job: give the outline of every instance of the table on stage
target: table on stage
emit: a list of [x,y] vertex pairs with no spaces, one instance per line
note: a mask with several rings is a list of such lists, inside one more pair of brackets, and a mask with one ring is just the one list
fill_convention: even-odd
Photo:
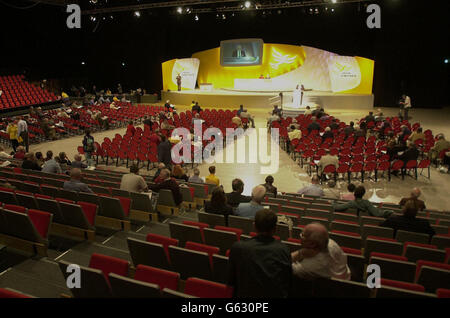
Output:
[[234,89],[237,89],[251,91],[257,91],[274,90],[274,84],[272,80],[273,79],[234,79]]

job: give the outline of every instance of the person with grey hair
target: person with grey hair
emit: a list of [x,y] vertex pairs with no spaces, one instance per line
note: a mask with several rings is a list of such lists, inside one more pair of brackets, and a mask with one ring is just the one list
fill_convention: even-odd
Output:
[[324,132],[322,136],[322,140],[324,141],[330,138],[333,140],[334,139],[334,135],[332,131],[331,132],[331,127],[326,127]]
[[324,192],[322,188],[319,185],[319,181],[320,183],[319,177],[316,175],[314,175],[311,179],[311,184],[308,186],[304,187],[297,192],[298,194],[314,196],[322,197],[324,196]]
[[346,280],[350,280],[351,276],[351,272],[347,264],[347,257],[338,244],[333,240],[329,238],[328,231],[322,224],[316,223],[311,223],[306,226],[300,237],[302,241],[301,249],[292,253],[291,256],[293,264],[292,265],[293,274],[304,279],[309,279],[318,277],[329,278],[334,278]]
[[421,190],[418,188],[416,187],[411,190],[410,197],[408,197],[402,198],[400,202],[399,203],[400,206],[405,206],[406,202],[411,201],[413,201],[415,204],[418,210],[421,211],[425,210],[426,208],[424,201],[420,200],[419,198],[421,194]]
[[82,158],[80,154],[75,154],[74,159],[73,163],[72,161],[72,166],[73,168],[86,169],[87,167],[87,165],[82,162]]
[[236,210],[235,215],[243,217],[253,219],[255,216],[256,212],[264,208],[261,204],[263,200],[266,193],[266,189],[263,185],[259,185],[257,186],[252,189],[251,201],[247,203],[240,203]]
[[204,181],[200,176],[200,170],[197,168],[196,167],[193,171],[194,173],[193,175],[189,177],[188,182],[197,183],[204,183]]
[[79,192],[83,192],[92,193],[93,191],[89,188],[87,184],[81,182],[82,177],[81,170],[77,168],[72,168],[70,172],[70,177],[72,178],[68,181],[65,181],[63,187],[64,190]]
[[138,165],[134,164],[133,163],[130,167],[130,173],[126,174],[123,175],[121,180],[120,189],[123,190],[131,192],[144,192],[148,191],[148,187],[147,184],[142,176],[139,176],[139,169]]

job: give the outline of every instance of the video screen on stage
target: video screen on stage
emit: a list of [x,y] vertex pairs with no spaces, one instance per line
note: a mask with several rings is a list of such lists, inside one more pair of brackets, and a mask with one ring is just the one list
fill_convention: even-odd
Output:
[[221,63],[222,66],[245,66],[258,65],[262,64],[263,46],[263,39],[237,39],[235,40],[231,40],[221,41],[220,49]]

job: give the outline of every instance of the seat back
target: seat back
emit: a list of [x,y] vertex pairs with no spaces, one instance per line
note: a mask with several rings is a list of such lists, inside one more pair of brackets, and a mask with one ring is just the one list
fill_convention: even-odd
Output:
[[42,243],[46,241],[39,233],[27,214],[7,210],[3,210],[4,219],[6,224],[5,234],[25,240],[38,243]]
[[211,245],[214,246],[219,247],[221,255],[225,255],[226,251],[231,248],[231,247],[237,240],[236,234],[232,232],[225,231],[213,229],[205,228],[204,231],[205,240],[205,244]]
[[361,250],[362,246],[362,239],[360,236],[343,234],[346,232],[341,233],[337,233],[332,231],[329,235],[331,239],[333,239],[339,246],[344,247],[352,248]]
[[50,199],[40,198],[36,198],[37,203],[39,210],[48,212],[53,214],[53,222],[61,224],[65,224],[65,222],[60,210],[59,204],[56,200]]
[[181,279],[185,280],[190,277],[198,277],[206,279],[212,279],[209,257],[207,253],[194,251],[179,247],[169,246],[169,253],[173,270],[180,273]]
[[79,201],[78,192],[66,190],[64,189],[59,189],[58,196],[60,198],[62,198],[73,201]]
[[16,198],[18,202],[18,204],[27,208],[32,209],[38,209],[38,207],[36,201],[34,197],[30,195],[20,194],[21,193],[16,193]]
[[81,201],[91,203],[97,205],[98,207],[100,203],[99,198],[101,198],[97,195],[92,193],[80,192],[78,194],[78,201]]
[[169,223],[170,236],[173,238],[177,239],[179,242],[180,246],[184,246],[187,241],[190,241],[199,243],[203,243],[203,241],[200,228],[199,227],[182,224],[171,222]]
[[229,286],[219,283],[191,277],[187,279],[184,292],[187,294],[203,298],[231,298],[233,294],[233,288]]
[[213,273],[212,280],[218,282],[223,283],[227,283],[228,281],[228,257],[221,255],[214,254],[212,257],[213,267]]
[[18,202],[14,193],[15,192],[12,192],[0,191],[0,202],[4,203],[5,204],[14,204],[14,205],[18,204]]
[[28,209],[28,216],[37,231],[42,239],[46,240],[48,237],[48,235],[52,220],[52,214],[50,213],[34,209]]
[[367,238],[366,241],[365,248],[364,253],[365,251],[365,256],[368,260],[370,256],[370,253],[375,252],[385,253],[397,255],[401,255],[403,250],[403,246],[402,244],[398,242],[388,241],[370,238]]
[[362,228],[362,235],[363,239],[365,239],[369,236],[373,236],[389,238],[393,238],[394,232],[392,228],[382,227],[374,225],[368,224],[364,224]]
[[64,224],[83,229],[90,229],[91,226],[82,209],[80,205],[62,202],[59,202],[60,209],[62,216],[64,220]]
[[104,274],[107,281],[109,273],[114,273],[125,277],[128,276],[129,268],[129,261],[110,256],[94,253],[92,253],[90,260],[89,267],[101,270]]
[[178,290],[178,286],[180,277],[180,274],[178,273],[144,265],[137,265],[134,279],[141,281],[157,285],[161,289],[168,288],[174,290]]
[[351,223],[353,221],[346,221],[342,220],[344,221],[335,221],[331,223],[331,230],[335,230],[342,231],[359,234],[361,233],[361,229],[359,225]]
[[381,275],[383,279],[388,279],[406,282],[413,283],[416,270],[416,264],[411,262],[404,261],[392,259],[388,259],[383,257],[371,257],[369,263],[372,264],[376,264],[380,266],[381,270]]
[[128,247],[132,261],[135,267],[140,264],[164,269],[171,270],[171,267],[163,246],[162,244],[157,244],[139,240],[128,237],[127,240]]
[[413,262],[417,262],[419,260],[424,260],[436,262],[444,262],[446,258],[446,252],[443,250],[428,248],[418,246],[408,245],[405,252],[405,257],[407,257],[409,261]]
[[435,245],[440,249],[450,248],[450,237],[446,236],[434,235],[431,241],[431,244]]
[[108,197],[104,196],[99,196],[100,205],[99,206],[99,210],[98,214],[102,216],[121,220],[125,219],[125,213],[120,200],[117,198]]
[[385,298],[396,299],[394,298],[409,299],[411,298],[416,299],[425,299],[436,298],[436,295],[428,293],[421,292],[392,287],[384,286],[382,284],[381,288],[376,289],[376,298]]
[[[97,269],[79,266],[80,270],[80,288],[72,288],[70,289],[75,298],[107,298],[112,297],[112,293],[107,280],[104,275],[102,271]],[[71,263],[63,260],[58,262],[61,271],[66,281],[73,272],[73,270],[68,272],[67,270]]]
[[359,283],[355,282],[336,279],[316,278],[313,283],[313,293],[315,297],[324,298],[369,298],[371,291],[366,284]]
[[415,242],[424,244],[428,244],[430,240],[430,236],[427,234],[412,232],[400,230],[398,230],[396,234],[396,239],[400,242]]
[[176,203],[175,203],[173,195],[171,190],[165,189],[161,189],[159,192],[158,200],[157,201],[157,205],[167,206],[172,207],[177,207]]
[[[436,293],[436,290],[442,288],[446,289],[450,289],[450,269],[446,269],[433,267],[429,266],[421,266],[418,278],[417,283],[424,286],[426,291],[430,293]],[[446,266],[450,267],[450,265]]]
[[[200,222],[209,224],[210,227],[221,226],[226,226],[225,217],[224,215],[219,214],[215,214],[203,212],[198,212],[198,221]],[[229,219],[232,216],[228,216]]]
[[160,290],[158,285],[136,280],[118,275],[110,272],[109,276],[109,280],[113,296],[119,298],[156,298],[160,297]]
[[279,223],[277,223],[276,227],[276,231],[274,235],[279,236],[281,240],[287,240],[290,236],[289,226],[285,224]]
[[153,212],[153,209],[150,198],[147,194],[143,193],[130,192],[130,197],[132,201],[131,209],[136,210],[147,212]]
[[175,291],[167,288],[162,290],[162,297],[165,298],[198,298],[181,292]]

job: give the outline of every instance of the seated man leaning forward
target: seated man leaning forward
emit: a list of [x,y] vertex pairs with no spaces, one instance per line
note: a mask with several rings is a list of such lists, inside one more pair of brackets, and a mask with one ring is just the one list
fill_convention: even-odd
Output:
[[351,272],[347,264],[347,256],[336,242],[329,238],[328,231],[322,224],[316,223],[311,223],[305,227],[304,231],[301,236],[302,242],[302,248],[291,254],[293,265],[292,263],[293,274],[304,279],[310,279],[318,277],[350,280],[351,276]]
[[253,188],[251,197],[253,197],[251,201],[247,203],[240,203],[236,210],[235,215],[243,217],[253,219],[255,216],[256,212],[264,208],[261,204],[264,198],[266,192],[266,188],[264,186],[260,185]]

